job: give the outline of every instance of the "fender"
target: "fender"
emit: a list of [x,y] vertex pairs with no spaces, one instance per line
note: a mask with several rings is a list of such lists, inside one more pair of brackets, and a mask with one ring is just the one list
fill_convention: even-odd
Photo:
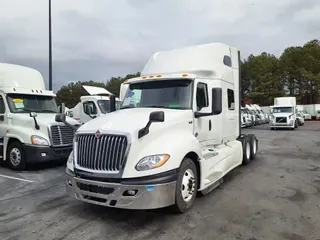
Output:
[[[170,131],[157,131],[144,137],[140,140],[134,142],[131,147],[123,174],[123,178],[137,177],[148,176],[168,171],[179,168],[182,161],[187,154],[191,152],[195,152],[201,159],[202,154],[201,149],[199,142],[192,133],[191,127],[187,129],[173,129]],[[158,168],[150,170],[144,171],[137,171],[135,168],[136,164],[143,158],[154,154],[169,154],[170,156],[169,160],[162,166]]]
[[20,141],[20,142],[24,144],[25,143],[24,140],[18,135],[9,133],[4,136],[3,151],[3,158],[4,162],[6,159],[6,154],[8,146],[9,140],[12,139],[16,139]]

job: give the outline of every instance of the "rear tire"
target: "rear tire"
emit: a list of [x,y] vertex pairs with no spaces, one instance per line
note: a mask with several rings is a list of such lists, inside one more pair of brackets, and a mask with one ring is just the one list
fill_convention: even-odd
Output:
[[24,150],[21,143],[18,141],[13,141],[9,146],[7,150],[6,161],[8,165],[8,167],[14,170],[19,170],[17,171],[25,170],[26,168],[26,160]]
[[198,186],[198,182],[197,169],[195,164],[191,159],[187,158],[185,158],[182,163],[179,169],[177,182],[176,185],[175,199],[175,203],[172,207],[174,212],[179,213],[184,213],[191,209],[194,203],[197,193]]

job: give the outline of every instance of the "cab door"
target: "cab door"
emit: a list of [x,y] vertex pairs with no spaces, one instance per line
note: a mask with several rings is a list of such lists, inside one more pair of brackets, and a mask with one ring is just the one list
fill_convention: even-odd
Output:
[[212,116],[210,115],[211,111],[211,101],[210,90],[209,92],[210,87],[207,81],[200,79],[196,81],[195,82],[194,92],[195,100],[193,105],[194,111],[195,112],[206,113],[209,115],[196,118],[194,118],[194,135],[196,136],[202,147],[207,145],[210,138],[210,134],[212,129],[212,119],[211,121]]
[[0,95],[0,160],[3,159],[4,153],[4,136],[5,138],[8,122],[8,120],[6,116],[6,109],[4,100],[4,96],[2,95]]

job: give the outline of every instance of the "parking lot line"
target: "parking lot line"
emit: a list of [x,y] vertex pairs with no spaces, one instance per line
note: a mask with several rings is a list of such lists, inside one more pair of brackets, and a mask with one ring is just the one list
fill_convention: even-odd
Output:
[[0,174],[0,177],[11,179],[18,180],[18,181],[22,181],[32,183],[35,181],[28,180],[26,179],[13,177],[5,175]]

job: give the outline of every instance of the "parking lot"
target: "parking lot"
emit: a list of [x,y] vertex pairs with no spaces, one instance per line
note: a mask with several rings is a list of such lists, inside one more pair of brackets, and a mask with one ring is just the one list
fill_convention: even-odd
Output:
[[17,239],[29,240],[42,239],[145,239],[172,240],[211,239],[244,239],[248,240],[267,239],[313,240],[320,239],[320,122],[307,122],[304,126],[300,127],[294,131],[288,130],[271,131],[266,124],[243,130],[244,133],[252,132],[256,134],[259,140],[259,152],[257,158],[245,167],[240,167],[229,174],[221,186],[206,196],[197,198],[194,208],[189,212],[183,215],[175,215],[166,210],[140,211],[132,211],[106,208],[88,204],[69,198],[65,193],[64,178],[65,166],[49,166],[44,169],[34,169],[19,173],[0,166],[0,240]]

